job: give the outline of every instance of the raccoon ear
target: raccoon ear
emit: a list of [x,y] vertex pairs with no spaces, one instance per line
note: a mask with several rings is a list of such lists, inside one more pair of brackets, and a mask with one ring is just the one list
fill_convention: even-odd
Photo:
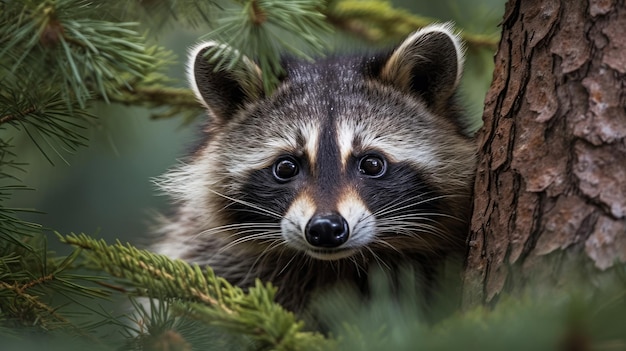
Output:
[[189,82],[197,98],[209,111],[212,117],[218,122],[224,122],[246,103],[256,100],[263,94],[261,76],[261,72],[258,66],[245,56],[239,58],[236,64],[231,68],[223,64],[226,60],[234,58],[240,55],[237,51],[226,45],[215,42],[204,42],[191,49],[187,72]]
[[450,98],[458,86],[462,73],[464,57],[464,48],[458,36],[454,34],[451,23],[430,25],[412,34],[399,45],[387,60],[381,71],[382,80],[395,86],[406,92],[417,94],[423,98],[430,107],[438,108]]

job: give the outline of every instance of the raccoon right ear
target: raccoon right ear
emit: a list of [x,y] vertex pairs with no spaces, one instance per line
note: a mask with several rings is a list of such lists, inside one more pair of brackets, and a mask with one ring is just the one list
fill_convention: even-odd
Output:
[[416,94],[423,98],[428,105],[433,108],[441,108],[454,93],[459,84],[462,73],[464,57],[464,48],[458,36],[454,34],[451,23],[429,25],[414,33],[398,46],[384,64],[380,74],[383,81],[387,82],[408,93]]
[[247,102],[256,101],[263,93],[261,75],[261,71],[258,66],[245,56],[239,58],[234,67],[229,68],[223,63],[240,55],[237,51],[226,45],[211,41],[199,44],[190,51],[187,73],[189,82],[198,100],[208,109],[211,116],[217,123],[226,121]]

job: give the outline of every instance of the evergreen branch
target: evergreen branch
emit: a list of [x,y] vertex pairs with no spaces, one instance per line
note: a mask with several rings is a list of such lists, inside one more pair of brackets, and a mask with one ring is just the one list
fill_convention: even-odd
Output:
[[[3,241],[31,252],[35,250],[22,239],[25,237],[31,237],[41,233],[41,225],[25,221],[18,218],[17,214],[21,212],[33,212],[32,210],[16,208],[6,207],[4,203],[12,197],[15,191],[24,190],[31,190],[19,184],[8,184],[0,185],[0,245]],[[20,181],[13,173],[16,172],[23,172],[22,164],[15,162],[14,158],[15,154],[10,150],[12,147],[11,140],[4,140],[0,139],[0,180],[4,181],[8,180],[13,181]]]
[[35,82],[28,82],[28,85],[16,84],[8,78],[0,82],[0,110],[1,126],[10,126],[25,133],[49,161],[53,164],[52,158],[48,155],[47,149],[53,150],[61,159],[65,161],[59,149],[68,152],[74,152],[78,147],[85,146],[87,140],[83,133],[87,121],[94,117],[81,108],[75,102],[73,106],[63,99],[60,93],[53,91],[42,91],[36,87],[41,87]]
[[[24,172],[23,163],[19,163],[15,161],[15,154],[10,150],[13,146],[11,144],[13,140],[11,137],[7,139],[0,139],[0,179],[4,179],[9,178],[9,179],[18,180],[16,176],[7,170],[7,168],[16,171]],[[0,190],[0,201],[6,199],[8,194],[7,194]]]
[[240,335],[228,335],[218,328],[207,328],[207,323],[191,318],[185,314],[175,318],[172,305],[161,300],[149,299],[149,303],[142,303],[133,298],[130,299],[135,311],[130,318],[131,324],[127,323],[123,331],[127,340],[125,349],[140,350],[222,350],[243,350],[250,349],[250,342],[247,338]]
[[[15,215],[19,212],[25,212],[28,210],[21,209],[9,208],[4,206],[0,206],[0,241],[4,241],[24,248],[32,251],[32,247],[22,240],[23,237],[31,237],[41,233],[41,225],[29,222],[20,219]],[[6,195],[6,189],[9,187],[4,187],[0,188],[2,195]]]
[[[146,72],[143,78],[130,77],[122,84],[108,89],[106,95],[95,95],[93,99],[111,103],[118,103],[127,106],[139,106],[152,109],[152,118],[166,118],[174,116],[183,116],[184,120],[191,121],[205,111],[190,89],[170,87],[175,81],[161,72],[163,68],[176,62],[174,53],[153,45],[149,50],[150,54],[159,63]],[[153,109],[161,109],[157,112]]]
[[[453,314],[433,324],[428,322],[428,313],[415,302],[421,297],[413,291],[408,293],[384,291],[374,292],[365,305],[359,303],[353,290],[341,290],[332,292],[319,302],[318,310],[322,320],[338,338],[339,350],[375,351],[380,350],[576,350],[624,350],[626,339],[624,328],[626,324],[626,279],[618,273],[598,286],[572,281],[554,290],[538,288],[541,284],[530,282],[525,293],[515,296],[502,295],[495,306],[480,306]],[[430,300],[427,309],[444,307]],[[369,283],[376,287],[383,283],[375,279]],[[410,286],[415,282],[407,278],[401,281]],[[624,270],[626,265],[622,264],[617,270]],[[581,259],[581,269],[585,265]]]
[[168,300],[175,307],[179,314],[189,315],[211,325],[219,326],[229,331],[248,335],[256,344],[259,349],[290,350],[303,349],[325,349],[331,343],[318,334],[303,331],[304,323],[296,320],[295,316],[274,302],[275,288],[270,285],[259,282],[246,293],[240,288],[233,286],[222,278],[216,276],[209,267],[203,269],[180,260],[172,260],[165,256],[134,248],[131,244],[124,245],[119,242],[109,246],[104,241],[91,238],[83,234],[78,235],[72,234],[64,237],[60,236],[61,241],[87,250],[89,262],[115,277],[124,279],[139,289],[137,293]]
[[[235,66],[244,55],[254,60],[261,68],[264,89],[266,93],[270,93],[278,83],[278,78],[283,72],[280,62],[281,55],[287,53],[306,58],[310,58],[302,47],[315,54],[322,54],[326,44],[323,38],[323,34],[331,32],[331,28],[325,20],[325,16],[320,11],[324,6],[324,0],[294,0],[290,1],[274,0],[240,0],[241,7],[227,10],[215,29],[203,37],[227,44],[235,50],[230,50],[231,55],[227,61],[216,59],[212,59],[217,62],[216,69],[221,69],[226,66],[231,67]],[[216,46],[207,53],[207,57],[223,57],[215,52],[222,49]]]
[[55,274],[50,274],[46,275],[33,280],[24,284],[15,287],[18,294],[23,293],[24,293],[24,291],[41,284],[51,281],[55,278]]
[[118,23],[89,20],[66,21],[65,31],[67,35],[60,37],[60,43],[65,54],[64,60],[60,58],[60,68],[65,71],[64,76],[75,78],[68,81],[82,108],[91,94],[90,86],[86,83],[92,82],[97,91],[107,100],[107,91],[106,86],[111,84],[124,85],[129,76],[143,78],[146,71],[151,70],[158,63],[149,53],[144,46],[145,39],[131,29],[138,25],[134,23]]
[[0,117],[0,124],[2,124],[13,121],[23,116],[31,114],[37,111],[35,107],[31,106],[22,111],[19,111],[19,113],[2,115]]
[[3,281],[0,281],[0,288],[5,289],[14,293],[14,302],[13,304],[14,308],[21,310],[17,314],[23,315],[23,311],[28,311],[40,317],[44,313],[55,321],[62,324],[54,326],[48,318],[38,318],[37,322],[42,324],[41,325],[44,329],[48,330],[56,328],[61,328],[70,325],[70,322],[65,318],[56,312],[56,310],[50,306],[40,301],[39,297],[29,294],[24,292],[24,285],[19,285],[9,284]]
[[169,110],[165,113],[160,114],[154,117],[161,118],[168,117],[184,113],[194,117],[204,112],[204,110],[191,90],[183,88],[174,88],[158,85],[150,86],[138,86],[121,89],[115,93],[109,94],[109,102],[130,106],[143,106],[149,108],[168,108]]
[[92,93],[91,86],[107,99],[107,87],[123,85],[128,77],[141,78],[159,62],[145,45],[145,38],[136,32],[137,23],[127,22],[114,22],[97,19],[99,6],[84,0],[58,0],[53,2],[38,2],[26,1],[21,7],[14,4],[7,5],[4,12],[0,14],[0,23],[5,23],[0,28],[0,56],[7,59],[4,63],[12,73],[24,66],[36,67],[39,74],[51,79],[58,74],[63,86],[62,95],[66,100],[77,101],[80,107],[84,108]]
[[[339,28],[373,43],[383,43],[395,38],[401,38],[425,26],[439,21],[435,19],[413,14],[407,11],[395,8],[388,1],[372,0],[361,1],[353,0],[338,0],[328,5],[324,12],[329,22]],[[469,48],[474,49],[485,48],[495,50],[499,41],[499,35],[487,35],[461,32],[461,36]]]
[[109,0],[108,2],[113,10],[114,18],[131,18],[145,25],[151,30],[158,32],[176,25],[177,27],[181,24],[194,28],[204,25],[212,25],[219,10],[221,10],[221,6],[215,1],[209,0],[197,1],[199,0],[162,0],[140,1],[116,0]]
[[88,336],[86,330],[75,325],[70,319],[71,312],[65,312],[58,306],[53,305],[51,292],[60,293],[72,301],[77,302],[73,297],[101,298],[109,296],[105,291],[76,283],[80,281],[91,281],[101,278],[70,274],[68,270],[79,254],[78,250],[65,258],[55,258],[46,248],[45,237],[41,236],[22,237],[23,244],[18,244],[10,240],[0,240],[0,311],[5,325],[34,327],[41,330],[59,330],[72,331],[75,335]]

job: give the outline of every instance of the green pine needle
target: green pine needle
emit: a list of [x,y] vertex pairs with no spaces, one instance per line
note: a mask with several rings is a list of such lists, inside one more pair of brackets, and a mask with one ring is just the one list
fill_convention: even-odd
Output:
[[[203,36],[204,39],[226,43],[234,49],[227,62],[220,62],[216,68],[233,67],[244,55],[254,60],[261,68],[264,90],[269,94],[275,88],[278,82],[278,78],[283,72],[280,65],[281,55],[288,53],[309,59],[312,57],[305,51],[309,51],[315,55],[322,55],[326,47],[323,35],[331,32],[331,28],[320,11],[324,6],[324,1],[317,0],[297,0],[293,1],[271,0],[249,0],[240,2],[241,6],[227,9],[215,29]],[[218,53],[212,52],[208,54],[217,57],[225,57]],[[213,50],[219,50],[218,46]]]
[[9,125],[19,131],[23,131],[33,143],[42,153],[50,163],[54,163],[49,154],[51,150],[62,160],[66,162],[62,154],[74,152],[78,147],[85,146],[87,141],[84,131],[88,121],[92,120],[93,116],[75,104],[68,107],[68,102],[63,99],[60,93],[53,91],[42,91],[36,88],[37,84],[31,86],[6,79],[0,82],[0,129],[6,129]]
[[23,244],[18,244],[10,240],[4,240],[0,237],[0,312],[4,319],[3,326],[24,327],[35,328],[40,331],[63,330],[75,335],[86,336],[89,331],[83,328],[79,328],[72,320],[74,313],[55,302],[52,296],[63,296],[74,304],[81,304],[81,299],[107,298],[110,294],[92,285],[101,278],[73,273],[70,269],[79,255],[78,250],[66,257],[57,257],[47,250],[46,240],[42,235],[30,237],[22,238]]
[[34,212],[33,210],[20,208],[8,207],[5,204],[13,197],[16,192],[27,190],[32,190],[21,184],[19,179],[15,173],[24,173],[23,164],[15,162],[15,155],[12,151],[12,140],[0,140],[0,243],[5,242],[18,247],[32,252],[34,249],[22,239],[33,237],[41,234],[41,225],[22,220],[17,215],[27,212]]
[[[396,41],[419,29],[432,23],[441,21],[436,19],[414,14],[402,9],[393,6],[390,1],[372,0],[339,0],[331,1],[324,11],[329,21],[339,28],[373,43],[384,44]],[[465,31],[460,31],[461,37],[470,49],[487,48],[494,51],[499,41],[498,33],[478,34]]]
[[58,237],[64,242],[86,250],[89,264],[104,270],[113,276],[122,279],[137,288],[137,294],[168,300],[178,313],[193,317],[210,325],[220,327],[229,332],[247,335],[259,349],[292,350],[317,350],[326,349],[331,343],[319,334],[304,331],[304,323],[297,320],[293,313],[287,311],[274,302],[275,288],[257,281],[256,285],[245,292],[240,288],[232,285],[222,278],[216,276],[210,268],[203,268],[145,250],[140,250],[128,244],[124,245],[119,242],[110,246],[103,240],[96,240],[81,233]]
[[12,59],[3,63],[13,74],[25,65],[38,68],[39,73],[48,78],[59,76],[61,84],[61,95],[65,100],[76,101],[81,108],[85,108],[94,91],[108,101],[107,90],[124,85],[128,79],[142,79],[147,71],[153,70],[159,62],[149,51],[145,44],[146,39],[136,31],[138,24],[131,22],[115,22],[97,19],[103,15],[98,10],[104,5],[82,0],[39,1],[25,1],[21,7],[12,3],[4,6],[4,11],[0,12],[0,35],[2,46],[0,57]]
[[183,25],[195,28],[212,25],[221,7],[216,1],[206,0],[163,0],[141,1],[115,0],[109,0],[107,2],[114,18],[132,18],[148,28],[152,32],[157,34],[164,31]]

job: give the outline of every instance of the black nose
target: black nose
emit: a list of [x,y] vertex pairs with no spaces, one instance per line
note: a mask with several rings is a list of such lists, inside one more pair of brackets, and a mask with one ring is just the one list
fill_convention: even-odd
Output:
[[337,247],[344,243],[348,240],[349,232],[348,222],[340,215],[335,213],[329,214],[317,214],[312,217],[307,224],[305,230],[305,236],[307,241],[312,245],[318,247],[332,248]]

